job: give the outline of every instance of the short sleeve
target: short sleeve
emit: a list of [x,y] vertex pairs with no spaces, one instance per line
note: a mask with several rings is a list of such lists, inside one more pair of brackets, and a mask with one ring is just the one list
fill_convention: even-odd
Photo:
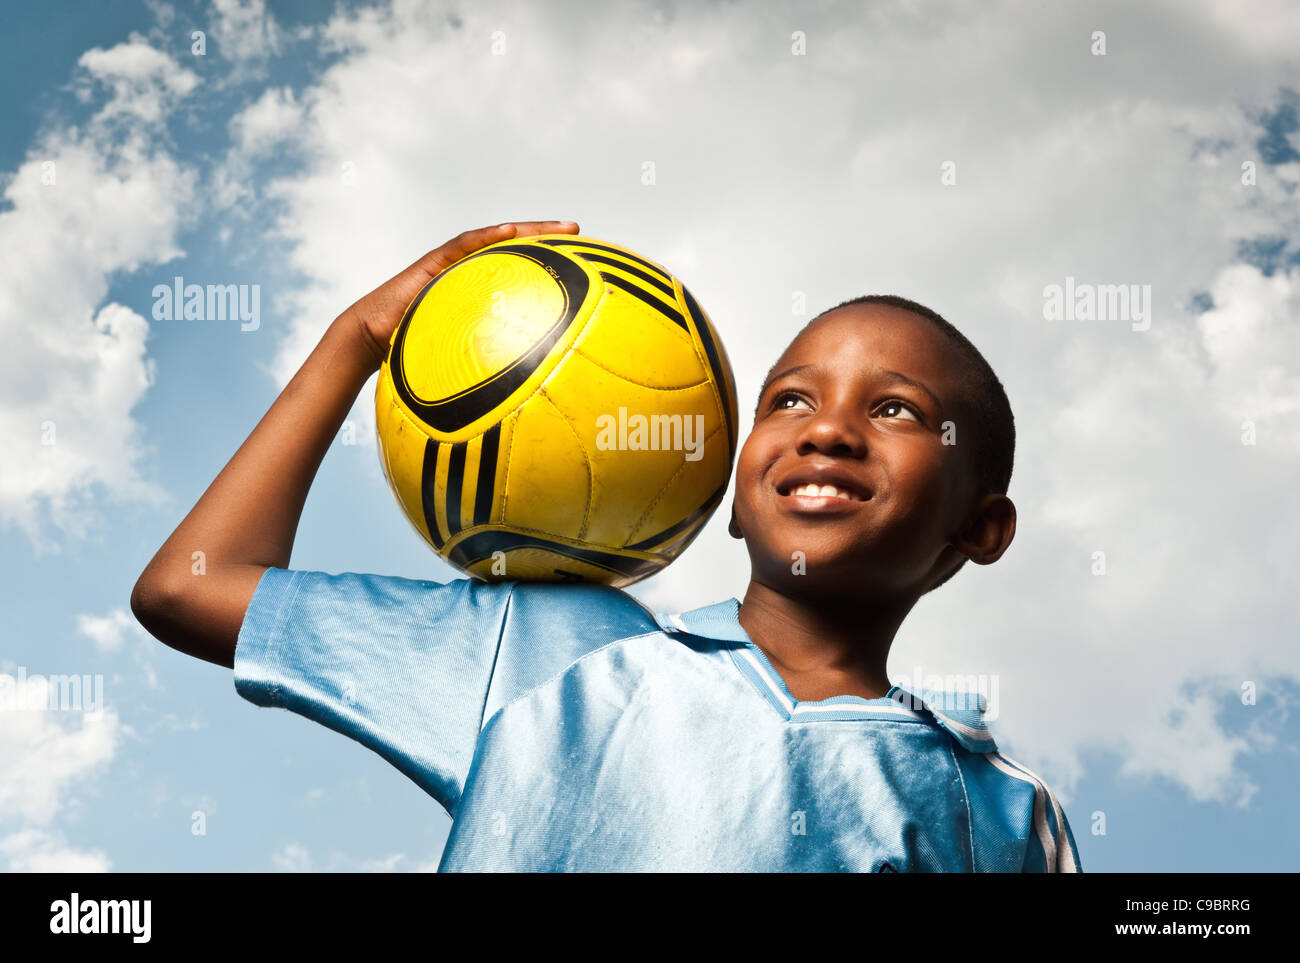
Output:
[[489,584],[469,578],[444,583],[360,573],[331,574],[270,567],[262,576],[241,626],[233,664],[236,693],[255,704],[291,710],[368,746],[417,783],[454,817],[475,750],[514,582]]

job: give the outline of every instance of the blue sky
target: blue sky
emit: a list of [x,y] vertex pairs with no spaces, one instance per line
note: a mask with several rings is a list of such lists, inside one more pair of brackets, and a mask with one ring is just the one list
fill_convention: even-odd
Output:
[[[127,599],[140,571],[251,430],[330,321],[353,300],[459,230],[509,219],[564,218],[670,265],[710,311],[732,356],[746,416],[763,373],[810,313],[872,290],[914,297],[949,317],[987,354],[1017,411],[1017,544],[998,565],[964,571],[917,607],[895,642],[889,672],[996,673],[1002,681],[998,743],[1047,779],[1064,802],[1087,870],[1296,870],[1300,847],[1289,804],[1300,785],[1300,675],[1292,585],[1300,537],[1293,483],[1300,465],[1299,14],[1270,3],[987,5],[785,5],[287,4],[87,2],[72,13],[11,4],[3,13],[0,120],[0,427],[10,440],[0,491],[0,573],[7,587],[0,675],[102,674],[104,713],[6,711],[0,719],[0,865],[9,869],[208,870],[432,869],[450,824],[440,807],[372,752],[286,711],[259,709],[236,696],[230,672],[167,649],[133,624]],[[292,568],[455,578],[412,533],[381,477],[373,439],[373,382],[354,407],[358,444],[336,443],[322,465],[299,525]],[[633,592],[660,610],[682,610],[745,592],[744,548],[725,535],[728,502],[681,560]],[[261,323],[154,320],[152,288],[179,275],[192,282],[260,285]],[[1151,325],[1044,319],[1042,289],[1065,281],[1151,285]],[[646,159],[657,165],[653,188],[640,181]]]

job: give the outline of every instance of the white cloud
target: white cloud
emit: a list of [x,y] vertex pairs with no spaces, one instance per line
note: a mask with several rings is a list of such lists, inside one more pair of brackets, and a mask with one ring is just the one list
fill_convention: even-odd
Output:
[[8,860],[8,872],[57,873],[105,873],[111,870],[111,862],[107,855],[100,850],[78,850],[68,845],[61,836],[34,829],[26,829],[0,839],[0,851]]
[[406,870],[401,867],[408,861],[404,853],[395,853],[380,857],[355,859],[338,852],[332,853],[325,866],[318,867],[310,851],[302,844],[290,842],[284,845],[272,854],[272,863],[276,870],[282,872],[362,872],[375,873],[408,871],[413,872],[436,872],[438,860],[420,863]]
[[398,853],[387,856],[360,861],[357,872],[394,872],[398,866],[405,858],[403,854]]
[[1256,0],[1244,4],[1235,0],[1204,0],[1199,4],[1213,29],[1225,33],[1254,55],[1272,58],[1282,63],[1293,63],[1297,44],[1300,40],[1300,9],[1285,0]]
[[163,0],[145,0],[145,6],[153,13],[157,29],[165,30],[170,28],[175,19],[175,9]]
[[1198,317],[1198,327],[1213,369],[1214,396],[1226,416],[1259,422],[1260,444],[1285,446],[1300,453],[1300,362],[1295,353],[1300,340],[1296,329],[1300,311],[1300,270],[1274,273],[1270,278],[1251,265],[1236,265],[1221,272],[1209,290],[1216,306]]
[[78,630],[93,641],[97,648],[106,652],[115,652],[121,649],[126,632],[134,626],[134,621],[123,609],[117,609],[104,616],[78,615]]
[[31,826],[45,827],[67,806],[76,802],[75,792],[111,762],[124,736],[130,732],[111,707],[91,706],[86,695],[81,696],[86,707],[97,711],[50,708],[52,681],[42,675],[19,673],[15,675],[0,674],[0,769],[5,774],[0,783],[0,821],[17,818]]
[[133,33],[129,41],[107,49],[93,48],[82,55],[78,62],[85,72],[87,79],[100,83],[110,91],[110,97],[96,118],[102,122],[120,117],[153,124],[159,122],[179,100],[194,90],[200,81],[193,72],[181,67],[167,54],[151,46],[144,37]]
[[312,865],[311,855],[307,849],[298,843],[288,843],[272,854],[272,864],[276,871],[283,872],[310,872]]
[[216,42],[217,53],[240,66],[263,60],[279,52],[281,43],[281,32],[273,16],[267,12],[264,0],[213,0],[211,30]]
[[20,527],[39,551],[56,551],[59,546],[50,529],[81,536],[97,522],[90,499],[98,488],[111,497],[161,501],[166,495],[136,474],[143,443],[131,412],[154,381],[154,367],[145,350],[148,322],[126,306],[104,301],[114,277],[178,257],[177,235],[193,197],[194,177],[157,144],[155,125],[198,82],[194,75],[135,36],[130,42],[82,55],[83,79],[108,89],[107,101],[85,126],[52,128],[35,144],[4,186],[3,199],[10,207],[0,213],[0,245],[7,253],[0,271],[0,333],[7,346],[0,360],[0,433],[10,440],[9,458],[0,483],[0,521]]
[[[227,127],[231,144],[221,164],[213,171],[210,188],[215,208],[246,219],[256,210],[255,163],[268,158],[292,159],[295,155],[296,142],[303,117],[303,106],[297,102],[292,88],[268,88],[255,100],[232,117]],[[227,222],[220,235],[221,244],[227,244],[232,232]]]
[[268,88],[260,97],[232,119],[229,126],[231,138],[240,151],[249,156],[260,155],[295,135],[297,126],[302,120],[302,111],[291,88]]
[[153,689],[162,689],[151,655],[157,650],[157,643],[127,611],[119,608],[103,616],[81,614],[76,617],[78,630],[93,642],[100,651],[108,653],[118,653],[129,641],[129,653],[146,685]]

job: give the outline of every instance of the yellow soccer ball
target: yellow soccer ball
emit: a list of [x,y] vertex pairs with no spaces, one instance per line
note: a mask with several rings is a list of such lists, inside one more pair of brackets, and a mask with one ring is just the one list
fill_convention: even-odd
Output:
[[620,246],[570,233],[500,241],[461,259],[430,282],[409,305],[393,336],[379,375],[375,402],[379,452],[385,474],[408,520],[439,556],[469,575],[485,580],[586,581],[624,587],[665,567],[694,539],[723,499],[734,460],[738,419],[735,383],[725,350],[707,315],[680,281],[659,265]]

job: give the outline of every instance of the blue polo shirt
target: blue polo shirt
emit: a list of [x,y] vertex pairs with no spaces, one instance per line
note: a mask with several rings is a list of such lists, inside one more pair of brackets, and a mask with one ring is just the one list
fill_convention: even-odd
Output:
[[366,745],[412,779],[444,807],[454,821],[439,868],[443,871],[927,871],[1072,872],[1081,869],[1072,831],[1054,794],[1037,775],[999,752],[985,722],[983,697],[894,688],[878,700],[845,696],[800,703],[739,623],[736,598],[681,613],[655,614],[626,592],[598,585],[426,580],[269,568],[260,581],[240,630],[233,668],[236,692],[258,705],[289,709]]

